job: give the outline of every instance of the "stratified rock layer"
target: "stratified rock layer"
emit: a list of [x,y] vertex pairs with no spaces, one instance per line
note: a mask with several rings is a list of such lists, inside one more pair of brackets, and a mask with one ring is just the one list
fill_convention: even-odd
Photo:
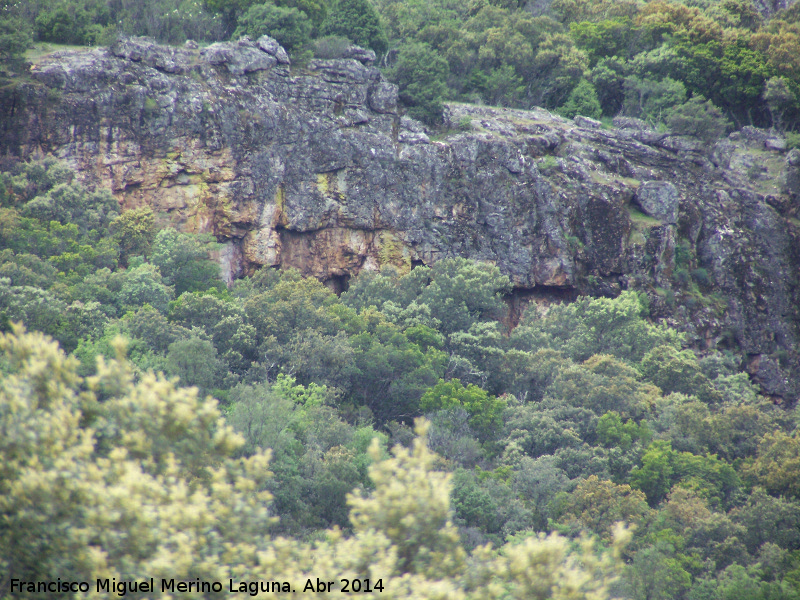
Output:
[[456,255],[493,263],[512,278],[519,295],[615,294],[626,288],[647,292],[654,315],[687,332],[695,348],[735,348],[765,391],[792,404],[798,392],[798,355],[800,292],[798,281],[798,205],[800,158],[772,135],[748,129],[709,148],[694,139],[657,133],[635,119],[620,119],[612,130],[591,119],[564,120],[543,110],[524,111],[449,104],[443,131],[435,135],[398,112],[396,87],[382,79],[371,53],[352,48],[347,59],[311,61],[305,68],[290,70],[288,55],[273,39],[170,48],[142,39],[125,40],[108,49],[54,53],[0,92],[0,147],[4,155],[26,159],[51,154],[72,164],[86,183],[110,187],[125,208],[148,204],[166,221],[188,230],[210,232],[226,245],[219,258],[228,281],[261,266],[293,267],[340,287],[357,272],[390,264],[406,269]]

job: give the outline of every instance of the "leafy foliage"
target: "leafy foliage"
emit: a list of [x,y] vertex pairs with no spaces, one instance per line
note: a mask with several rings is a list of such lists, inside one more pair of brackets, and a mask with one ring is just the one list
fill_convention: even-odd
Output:
[[[108,192],[79,186],[65,166],[50,160],[19,165],[0,176],[0,303],[3,331],[0,345],[0,504],[6,519],[0,526],[2,571],[33,579],[56,573],[82,578],[156,576],[224,579],[231,568],[243,576],[270,579],[275,569],[298,582],[323,571],[332,578],[360,573],[391,584],[395,596],[506,598],[556,597],[721,598],[743,595],[792,598],[800,578],[797,473],[797,419],[760,395],[733,355],[685,349],[681,334],[649,320],[646,298],[633,292],[530,309],[516,329],[507,331],[504,296],[511,283],[496,267],[452,258],[401,273],[392,268],[360,274],[341,297],[296,271],[264,269],[225,288],[210,257],[213,240],[156,226],[155,214],[143,208],[120,213]],[[618,520],[636,524],[621,570]],[[23,334],[19,322],[53,336],[74,356],[68,357],[40,333]],[[414,433],[409,425],[424,412],[431,420]]]
[[263,35],[268,35],[274,38],[291,53],[300,50],[309,44],[312,24],[305,13],[293,7],[286,8],[269,4],[253,4],[238,20],[238,26],[233,35],[234,39],[247,35],[256,40]]
[[[376,462],[368,469],[375,486],[373,493],[349,495],[353,536],[346,538],[333,529],[318,543],[270,538],[269,493],[265,491],[269,453],[258,452],[245,459],[230,458],[243,441],[223,422],[213,400],[199,401],[195,390],[180,390],[152,374],[135,383],[123,357],[104,364],[85,389],[75,373],[76,363],[39,334],[18,333],[0,337],[5,369],[2,378],[0,412],[2,471],[0,503],[7,517],[0,528],[0,560],[5,570],[28,580],[48,580],[52,572],[63,572],[80,581],[101,578],[198,578],[204,581],[222,581],[233,567],[242,578],[263,579],[261,557],[271,555],[269,569],[277,568],[295,586],[323,568],[335,579],[354,573],[365,573],[391,587],[396,597],[417,597],[421,590],[462,595],[468,588],[485,597],[498,597],[496,586],[513,590],[513,597],[530,598],[533,589],[558,589],[570,594],[604,594],[618,566],[618,556],[596,557],[587,546],[582,554],[571,551],[560,537],[530,538],[518,546],[508,546],[498,558],[481,549],[470,558],[461,546],[457,530],[450,521],[449,475],[434,471],[435,455],[428,450],[423,437],[415,439],[413,452],[397,446],[393,458],[381,461],[380,445],[375,437],[369,451]],[[467,573],[467,560],[483,563],[482,571]],[[424,437],[426,426],[420,423],[417,432]]]
[[586,80],[581,80],[575,88],[571,91],[566,103],[559,108],[559,113],[566,117],[572,118],[579,115],[597,119],[602,116],[602,110],[599,99],[593,85]]
[[400,98],[409,108],[409,114],[432,125],[441,121],[442,109],[442,103],[447,93],[447,88],[443,81],[447,73],[447,63],[434,51],[426,43],[413,43],[402,46],[399,50],[399,57],[388,77],[398,84]]
[[379,16],[372,5],[368,0],[333,0],[321,27],[321,34],[326,35],[344,36],[360,46],[373,49],[379,56],[388,49],[388,41],[381,25]]
[[22,54],[31,41],[94,45],[108,43],[118,35],[147,35],[168,43],[181,43],[187,39],[211,42],[246,35],[272,34],[299,58],[310,56],[311,42],[317,41],[319,57],[340,58],[343,39],[377,51],[383,71],[401,87],[401,100],[409,114],[432,125],[440,123],[444,99],[523,108],[542,106],[569,116],[612,117],[621,112],[708,142],[733,125],[753,125],[793,132],[800,123],[800,30],[795,8],[788,8],[764,20],[752,0],[620,2],[576,0],[556,0],[535,6],[512,0],[497,0],[459,4],[450,0],[269,0],[58,0],[54,2],[31,0],[7,5],[0,18],[0,59],[14,69],[21,66]]

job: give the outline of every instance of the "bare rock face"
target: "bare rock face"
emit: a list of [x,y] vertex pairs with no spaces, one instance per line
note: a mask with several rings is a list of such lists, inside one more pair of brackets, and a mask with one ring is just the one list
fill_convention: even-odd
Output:
[[677,224],[679,201],[679,195],[677,190],[673,184],[667,181],[648,181],[639,186],[633,201],[640,206],[643,212],[652,217],[663,221],[670,224]]
[[110,187],[124,208],[150,204],[163,220],[187,230],[213,233],[224,246],[220,259],[228,281],[262,266],[295,267],[341,288],[356,273],[390,264],[405,270],[455,255],[493,263],[512,278],[520,296],[540,293],[613,295],[626,288],[647,293],[654,315],[687,332],[689,342],[699,349],[736,349],[767,392],[791,404],[798,395],[800,322],[798,158],[767,133],[747,130],[708,148],[695,139],[652,131],[642,122],[623,118],[613,130],[589,119],[574,123],[540,109],[525,111],[452,104],[446,109],[444,130],[433,132],[398,113],[396,87],[382,78],[369,52],[350,47],[345,59],[311,61],[306,67],[293,69],[285,52],[271,37],[214,44],[202,50],[191,44],[171,49],[140,38],[121,41],[109,49],[53,53],[0,92],[0,147],[4,156],[26,159],[50,154],[71,163],[86,183]]

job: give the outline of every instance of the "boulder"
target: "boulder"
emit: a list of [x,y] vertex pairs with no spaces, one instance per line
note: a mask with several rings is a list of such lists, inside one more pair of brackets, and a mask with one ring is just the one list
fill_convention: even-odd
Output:
[[676,224],[678,220],[678,212],[680,200],[678,191],[672,183],[665,181],[649,181],[642,184],[637,191],[633,199],[636,204],[640,207],[645,214],[670,224]]

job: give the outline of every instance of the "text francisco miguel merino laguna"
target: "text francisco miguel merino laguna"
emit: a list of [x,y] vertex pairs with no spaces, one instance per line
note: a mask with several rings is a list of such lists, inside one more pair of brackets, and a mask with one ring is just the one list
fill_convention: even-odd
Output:
[[[137,581],[118,581],[114,579],[97,579],[94,587],[89,582],[63,581],[60,578],[54,581],[26,581],[18,579],[11,579],[10,594],[27,592],[32,593],[88,593],[92,587],[96,593],[112,593],[121,597],[129,593],[155,593],[154,578]],[[296,590],[287,581],[237,581],[229,579],[227,587],[218,581],[160,579],[161,593],[189,592],[242,593],[254,596],[262,592],[295,592]],[[303,592],[326,592],[333,591],[334,581],[326,581],[315,578],[306,580]],[[377,580],[371,587],[369,580],[346,580],[340,580],[348,586],[358,581],[360,591],[383,591],[382,580]],[[362,581],[366,584],[366,590],[361,587]]]

